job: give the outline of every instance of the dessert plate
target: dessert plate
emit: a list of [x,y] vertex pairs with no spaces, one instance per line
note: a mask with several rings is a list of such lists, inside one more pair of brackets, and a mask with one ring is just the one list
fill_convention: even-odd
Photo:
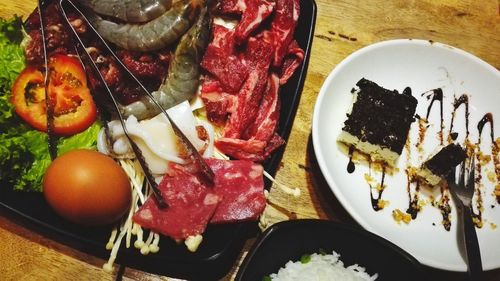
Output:
[[[465,93],[469,99],[469,141],[477,144],[479,135],[477,125],[486,113],[491,113],[494,120],[493,132],[500,133],[500,72],[482,60],[462,50],[432,41],[405,39],[380,42],[356,51],[339,64],[328,76],[321,89],[314,110],[312,130],[314,149],[321,170],[333,192],[343,206],[358,223],[366,229],[389,240],[410,253],[425,265],[450,271],[467,271],[466,263],[457,229],[455,204],[450,199],[451,213],[451,227],[448,232],[443,225],[443,215],[436,204],[444,193],[438,188],[419,188],[419,203],[423,206],[417,217],[408,224],[394,220],[393,211],[398,210],[405,212],[415,194],[415,184],[408,185],[406,167],[417,166],[435,152],[440,144],[440,108],[437,101],[431,108],[428,123],[419,128],[419,121],[413,122],[409,135],[409,142],[399,159],[396,172],[385,177],[385,189],[381,198],[387,202],[384,209],[376,212],[372,206],[370,191],[365,175],[370,174],[380,184],[382,174],[364,164],[357,164],[353,173],[347,173],[349,157],[337,140],[352,102],[351,90],[362,77],[374,82],[387,89],[401,92],[407,87],[411,88],[413,96],[418,98],[417,115],[425,117],[432,99],[431,90],[439,88],[443,90],[443,138],[446,145],[450,128],[454,99]],[[498,183],[499,174],[495,170],[492,160],[482,166],[481,192],[483,225],[481,229],[476,228],[479,241],[484,269],[488,270],[500,267],[500,228],[495,228],[500,222],[500,206],[493,195],[494,186]],[[456,141],[461,144],[465,143],[466,129],[465,108],[462,104],[456,111],[452,133],[459,133]],[[490,122],[483,129],[480,148],[484,154],[492,155]],[[420,150],[416,148],[422,129],[426,131]]]

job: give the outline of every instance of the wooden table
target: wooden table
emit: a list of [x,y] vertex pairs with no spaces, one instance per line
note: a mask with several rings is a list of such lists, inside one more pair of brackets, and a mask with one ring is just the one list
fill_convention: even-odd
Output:
[[[318,14],[314,39],[307,77],[293,128],[276,179],[289,186],[299,187],[302,192],[302,197],[295,199],[275,188],[271,190],[270,201],[276,205],[283,207],[296,213],[298,218],[319,218],[335,220],[355,224],[330,191],[318,168],[312,148],[311,137],[311,121],[314,103],[321,86],[326,76],[341,60],[354,51],[367,45],[383,40],[399,38],[423,38],[452,45],[472,53],[500,69],[500,29],[499,2],[492,0],[372,0],[365,1],[343,0],[317,0]],[[29,224],[19,223],[18,218],[10,215],[2,210],[0,214],[0,280],[110,280],[114,279],[133,280],[168,280],[168,278],[132,269],[116,267],[112,275],[100,270],[104,260],[91,256],[59,243],[32,229]],[[25,16],[35,7],[36,1],[22,1],[0,0],[0,17],[9,17],[15,13]],[[465,275],[428,269],[434,280],[465,280]],[[271,223],[286,219],[285,215],[271,208],[266,215]],[[485,273],[488,280],[500,280],[500,269]],[[253,241],[251,238],[247,243],[239,258],[239,263]],[[224,278],[229,281],[238,265],[237,261],[232,271]]]

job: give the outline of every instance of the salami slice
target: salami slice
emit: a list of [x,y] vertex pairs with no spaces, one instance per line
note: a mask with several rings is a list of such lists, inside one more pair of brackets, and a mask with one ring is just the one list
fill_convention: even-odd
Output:
[[213,216],[209,222],[219,224],[240,221],[256,220],[263,211],[266,205],[266,201],[264,196],[263,167],[250,161],[244,160],[232,160],[232,161],[213,159],[209,159],[207,162],[215,174],[215,181],[214,190],[222,199],[217,207]]
[[150,229],[177,240],[183,240],[190,236],[203,233],[221,198],[210,188],[208,188],[200,182],[196,176],[186,172],[173,166],[171,175],[165,175],[159,187],[165,200],[169,206],[165,209],[160,209],[152,195],[133,216],[133,221],[146,228]]

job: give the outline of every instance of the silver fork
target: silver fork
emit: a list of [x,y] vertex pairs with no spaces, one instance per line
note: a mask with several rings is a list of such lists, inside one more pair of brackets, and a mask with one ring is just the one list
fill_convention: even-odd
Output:
[[[470,280],[481,280],[482,271],[482,266],[480,250],[476,232],[472,217],[472,200],[475,188],[475,156],[472,155],[468,169],[466,169],[465,159],[459,167],[459,176],[458,183],[455,182],[455,173],[451,172],[448,181],[450,187],[450,191],[460,211],[458,213],[459,218],[457,222],[462,221],[462,229],[457,231],[462,231],[468,266],[468,272]],[[468,170],[468,176],[466,181],[466,170]]]

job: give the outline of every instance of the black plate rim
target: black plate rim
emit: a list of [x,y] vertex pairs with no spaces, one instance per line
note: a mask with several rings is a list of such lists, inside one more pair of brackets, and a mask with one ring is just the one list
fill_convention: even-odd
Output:
[[298,229],[307,227],[307,226],[316,224],[326,228],[343,230],[357,234],[382,245],[392,250],[413,265],[418,272],[422,272],[423,268],[422,264],[413,256],[398,246],[387,240],[375,234],[361,228],[330,220],[320,219],[297,219],[299,220],[282,221],[271,226],[258,237],[256,242],[252,246],[242,263],[235,278],[235,281],[243,281],[249,266],[257,253],[262,249],[263,245],[270,236],[274,235],[274,233],[292,229]]
[[[21,211],[5,202],[0,195],[0,206],[14,215],[22,218],[26,227],[33,228],[37,232],[61,238],[58,242],[106,260],[109,256],[109,251],[105,250],[101,244],[91,239],[87,239],[84,235],[77,235]],[[296,79],[298,85],[294,88],[293,93],[289,93],[292,97],[289,106],[289,110],[285,116],[280,116],[280,123],[277,132],[283,139],[288,140],[299,103],[306,77],[312,45],[317,13],[317,8],[315,0],[301,0],[301,8],[305,3],[311,11],[310,20],[306,22],[308,25],[304,49],[304,59],[301,65],[290,79],[292,81]],[[218,266],[224,270],[224,272],[216,272],[216,269],[210,268],[214,276],[221,276],[229,271],[230,267],[226,266],[228,262],[235,264],[235,260],[221,262],[236,251],[241,251],[244,242],[248,237],[248,233],[255,237],[256,231],[256,222],[253,226],[246,223],[242,223],[234,224],[234,238],[229,241],[214,254],[201,258],[196,262],[209,263],[214,263],[219,262]],[[284,152],[286,144],[274,151],[271,158],[263,164],[267,172],[274,176],[276,172]],[[131,258],[125,257],[119,254],[117,258],[116,262],[126,266],[164,275],[169,272],[146,269],[142,266],[137,266],[132,263],[128,262]],[[161,257],[152,255],[148,255],[145,259],[159,261],[185,263],[190,261],[173,257]],[[189,271],[178,273],[173,273],[172,277],[187,278],[196,278],[196,276],[203,276],[203,272],[194,273]],[[270,189],[270,182],[266,181],[266,189]],[[120,252],[122,252],[130,249],[121,249]],[[219,263],[225,263],[224,267]],[[80,245],[86,245],[84,248]]]

